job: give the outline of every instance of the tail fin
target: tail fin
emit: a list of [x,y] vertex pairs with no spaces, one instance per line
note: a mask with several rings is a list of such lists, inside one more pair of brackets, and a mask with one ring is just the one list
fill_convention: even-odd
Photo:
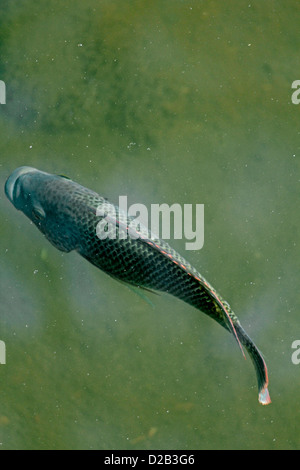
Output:
[[271,401],[268,390],[268,376],[267,367],[261,353],[256,346],[249,336],[248,336],[239,323],[235,324],[235,329],[239,338],[241,342],[245,347],[254,365],[257,377],[259,395],[258,400],[263,405],[267,405],[271,403]]

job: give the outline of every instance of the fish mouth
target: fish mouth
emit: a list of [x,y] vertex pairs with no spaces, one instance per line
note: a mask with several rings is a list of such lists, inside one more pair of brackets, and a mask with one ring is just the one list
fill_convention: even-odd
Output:
[[10,201],[12,204],[14,201],[14,192],[15,186],[17,181],[21,176],[30,172],[38,172],[38,170],[32,167],[26,166],[22,166],[13,171],[11,175],[8,178],[5,184],[5,193],[7,197]]

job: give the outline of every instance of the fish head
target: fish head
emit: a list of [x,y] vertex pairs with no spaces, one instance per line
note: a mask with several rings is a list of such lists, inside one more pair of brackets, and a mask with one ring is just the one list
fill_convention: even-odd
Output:
[[78,237],[76,230],[76,226],[72,223],[72,212],[70,208],[70,193],[68,185],[73,182],[65,177],[50,174],[28,166],[22,166],[13,171],[5,183],[5,194],[15,208],[23,212],[38,228],[54,246],[62,251],[68,252],[76,248]]

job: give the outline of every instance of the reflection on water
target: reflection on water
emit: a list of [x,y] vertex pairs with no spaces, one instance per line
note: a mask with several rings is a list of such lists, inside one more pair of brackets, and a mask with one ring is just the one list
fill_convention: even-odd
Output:
[[298,27],[299,4],[292,1],[282,7],[281,3],[245,2],[159,1],[66,1],[62,6],[51,0],[46,7],[31,1],[1,3],[0,78],[6,85],[6,104],[1,106],[1,187],[14,168],[27,164],[49,172],[64,174],[116,202],[120,194],[128,196],[129,203],[205,204],[205,240],[203,250],[188,253],[179,239],[172,243],[228,300],[263,353],[269,368],[272,405],[267,408],[258,406],[255,375],[249,360],[244,361],[232,337],[203,314],[167,295],[149,296],[150,304],[72,253],[64,255],[53,248],[20,212],[16,211],[1,193],[0,339],[6,343],[7,363],[0,366],[0,440],[2,448],[200,449],[299,448],[298,367],[291,362],[291,343],[299,337],[297,284],[299,251],[298,247],[299,149],[298,117],[300,108],[291,102],[291,83],[299,78]]

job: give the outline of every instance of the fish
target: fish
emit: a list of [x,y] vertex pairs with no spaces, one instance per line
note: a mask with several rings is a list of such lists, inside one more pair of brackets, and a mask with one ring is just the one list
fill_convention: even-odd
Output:
[[[136,228],[137,236],[132,236],[132,218],[117,206],[110,203],[106,198],[63,175],[54,175],[26,165],[14,170],[7,179],[5,185],[5,193],[10,202],[30,219],[51,243],[56,248],[66,253],[75,251],[95,266],[114,278],[132,287],[158,292],[164,292],[176,297],[212,318],[234,336],[244,355],[244,347],[253,362],[256,373],[258,389],[258,402],[263,405],[268,405],[271,401],[268,389],[268,373],[266,364],[261,352],[245,331],[229,304],[195,268],[166,242],[155,235],[147,228],[140,225]],[[114,223],[116,237],[104,236],[100,237],[97,229],[99,222],[105,220]],[[115,215],[110,211],[113,206]]]

